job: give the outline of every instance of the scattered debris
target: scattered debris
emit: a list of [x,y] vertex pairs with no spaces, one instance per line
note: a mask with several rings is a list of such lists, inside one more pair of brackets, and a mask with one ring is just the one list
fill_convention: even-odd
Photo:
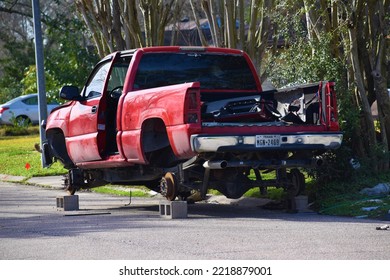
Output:
[[153,197],[159,194],[158,192],[151,190],[147,192],[149,193],[148,194],[152,197]]
[[353,158],[351,158],[349,162],[352,167],[356,170],[360,168],[361,166],[358,160]]
[[42,153],[42,150],[39,143],[35,143],[34,146],[35,150],[39,152],[40,153]]
[[366,200],[363,202],[369,202],[372,203],[370,202],[375,203],[383,203],[383,200],[381,199],[369,199],[371,200]]
[[355,216],[355,218],[359,219],[363,219],[368,218],[368,215],[361,215],[359,216]]
[[363,211],[367,211],[368,212],[373,211],[379,208],[379,206],[373,206],[371,207],[362,207],[361,210]]
[[390,227],[389,225],[384,225],[376,227],[376,230],[388,230]]
[[386,195],[390,193],[390,183],[381,183],[371,188],[365,188],[360,191],[360,194],[371,196],[382,195]]

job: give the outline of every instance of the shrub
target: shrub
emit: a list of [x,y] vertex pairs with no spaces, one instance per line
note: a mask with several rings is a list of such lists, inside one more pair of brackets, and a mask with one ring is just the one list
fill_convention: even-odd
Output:
[[1,137],[8,136],[17,136],[34,135],[38,135],[39,133],[39,127],[37,126],[26,127],[18,126],[2,126],[4,127],[0,127],[0,135]]

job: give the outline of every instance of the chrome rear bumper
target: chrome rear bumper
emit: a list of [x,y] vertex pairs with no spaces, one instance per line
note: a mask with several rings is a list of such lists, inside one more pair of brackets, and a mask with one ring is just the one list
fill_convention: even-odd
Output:
[[192,135],[190,139],[192,151],[199,153],[217,152],[238,151],[252,151],[275,150],[317,150],[338,149],[341,145],[343,136],[342,133],[304,133],[300,134],[293,134],[269,135],[270,138],[275,139],[269,143],[265,143],[263,139],[265,135],[256,136],[256,135],[243,136],[227,135]]

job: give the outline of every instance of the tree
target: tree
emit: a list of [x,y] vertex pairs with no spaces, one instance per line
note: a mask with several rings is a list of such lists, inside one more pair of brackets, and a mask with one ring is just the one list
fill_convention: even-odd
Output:
[[[46,90],[57,97],[59,88],[65,84],[82,85],[91,69],[98,59],[94,51],[90,47],[85,35],[85,29],[80,20],[75,16],[73,0],[62,1],[52,0],[41,1],[41,5],[44,39],[44,46]],[[35,60],[32,27],[31,1],[27,0],[0,2],[0,47],[0,71],[1,75],[0,80],[0,103],[22,94],[36,92]]]
[[[27,3],[12,3],[15,1],[0,1],[0,8],[0,77],[0,103],[2,103],[21,94],[23,90],[20,81],[24,75],[24,71],[28,68],[30,64],[34,64],[34,50],[32,42],[28,34],[28,30],[32,23],[25,15],[31,15],[31,5],[29,9]],[[15,10],[19,12],[10,13]]]
[[[344,47],[349,55],[351,71],[349,86],[354,89],[355,97],[355,105],[360,109],[361,115],[361,127],[359,131],[360,136],[354,141],[364,141],[356,146],[361,148],[357,152],[360,156],[369,158],[375,171],[389,169],[389,160],[388,155],[390,146],[389,145],[390,127],[389,123],[390,113],[390,100],[386,89],[387,85],[386,62],[385,53],[386,49],[385,42],[388,32],[385,22],[385,8],[390,11],[388,0],[376,1],[366,1],[358,0],[349,5],[344,5],[344,3],[339,3],[339,11],[345,15],[345,19],[342,23],[346,23],[348,36],[344,35]],[[376,98],[378,104],[380,131],[380,146],[377,141],[375,126],[370,107]]]
[[[213,46],[220,47],[239,48],[247,52],[257,66],[261,74],[263,81],[267,75],[264,68],[264,59],[267,47],[269,47],[268,39],[272,37],[273,28],[272,30],[271,25],[272,10],[275,8],[275,0],[252,0],[248,1],[240,0],[233,1],[211,0],[201,0],[201,6],[209,23]],[[193,0],[190,0],[194,15],[197,8]],[[198,25],[198,29],[201,37],[202,36],[199,25],[199,21],[195,18]],[[273,50],[277,47],[273,44],[272,48]]]
[[154,46],[163,45],[165,28],[172,19],[178,20],[180,7],[185,2],[178,0],[140,0],[136,1],[132,0],[94,0],[75,0],[77,8],[91,33],[100,57],[102,57],[117,50],[131,49],[139,47]]
[[[290,74],[298,74],[302,77],[310,77],[310,70],[296,71],[298,67],[296,61],[304,61],[304,64],[311,67],[311,73],[318,71],[318,79],[329,78],[329,73],[338,74],[339,84],[345,88],[345,92],[339,90],[342,111],[340,115],[347,122],[345,138],[353,148],[353,153],[360,158],[369,160],[373,171],[388,170],[389,166],[389,126],[388,122],[390,113],[389,98],[386,88],[387,82],[386,48],[389,52],[389,44],[385,42],[388,35],[389,18],[384,16],[390,12],[389,0],[373,1],[365,1],[361,0],[349,1],[304,0],[300,5],[287,1],[282,1],[289,14],[294,13],[296,19],[303,20],[305,28],[301,34],[296,28],[291,35],[283,35],[287,38],[291,36],[295,37],[289,44],[289,49],[280,55],[281,60],[291,54]],[[371,105],[376,99],[378,103],[379,111],[380,139],[378,143],[376,125],[371,112]],[[333,71],[328,62],[345,64],[341,72]],[[286,21],[295,22],[291,17],[287,17],[278,22],[281,27]],[[353,115],[358,116],[357,122],[350,120]],[[319,67],[314,66],[311,61],[317,61]],[[327,70],[321,74],[321,68]]]

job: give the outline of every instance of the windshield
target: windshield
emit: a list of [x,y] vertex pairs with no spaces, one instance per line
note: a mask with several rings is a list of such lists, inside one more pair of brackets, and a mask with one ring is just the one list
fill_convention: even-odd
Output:
[[234,55],[195,53],[147,53],[142,56],[135,79],[134,89],[144,89],[191,82],[199,81],[202,89],[221,89],[256,90],[256,83],[251,70],[244,57],[240,55]]

